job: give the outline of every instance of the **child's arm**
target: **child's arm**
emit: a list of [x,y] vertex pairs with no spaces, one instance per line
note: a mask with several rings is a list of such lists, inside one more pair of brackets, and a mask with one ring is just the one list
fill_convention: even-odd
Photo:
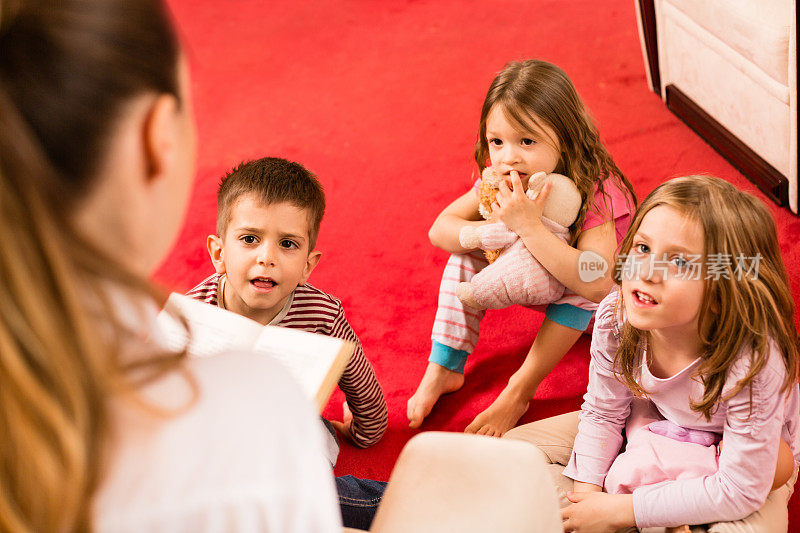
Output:
[[613,361],[619,343],[616,308],[618,293],[614,291],[602,301],[597,311],[590,350],[591,356],[588,387],[581,410],[579,426],[570,460],[563,474],[574,480],[573,491],[567,495],[572,504],[561,510],[565,531],[614,531],[636,525],[631,495],[613,495],[602,492],[602,485],[611,465],[618,454],[622,444],[622,431],[629,415],[632,395],[629,389],[617,379],[617,375],[613,370]]
[[632,394],[626,385],[619,381],[617,373],[613,369],[615,356],[619,342],[617,323],[617,292],[612,292],[601,303],[597,311],[590,349],[591,356],[588,386],[581,409],[579,427],[574,443],[570,460],[564,471],[564,475],[578,482],[602,487],[606,474],[619,453],[622,443],[622,433],[631,408]]
[[[524,188],[516,172],[511,172],[513,189],[509,189],[505,182],[501,183],[497,199],[499,207],[494,212],[496,217],[519,235],[530,252],[542,265],[549,272],[566,287],[575,293],[593,302],[600,302],[614,286],[612,276],[617,243],[614,222],[609,221],[581,233],[574,248],[562,241],[548,230],[541,220],[544,205],[550,190],[550,183],[546,185],[535,200],[531,200],[526,196]],[[584,250],[597,253],[606,261],[607,269],[600,278],[587,282],[581,279],[579,268],[581,254]]]
[[[786,441],[781,438],[779,442],[778,454],[775,474],[773,480],[770,491],[775,490],[788,482],[792,475],[795,467],[795,462],[791,448]],[[723,446],[723,441],[719,442],[719,452],[721,453]]]
[[602,486],[591,483],[580,482],[575,480],[573,483],[573,492],[602,492],[603,489]]
[[462,227],[469,225],[478,226],[488,223],[483,220],[478,209],[479,203],[475,190],[470,190],[446,207],[435,220],[429,231],[429,239],[433,245],[451,253],[463,253],[472,251],[461,246],[459,239],[459,233]]
[[346,398],[347,405],[353,417],[348,425],[347,411],[343,425],[335,424],[342,433],[358,447],[368,447],[378,442],[386,430],[388,423],[388,412],[386,402],[380,385],[376,377],[372,366],[364,354],[361,343],[346,319],[341,305],[331,331],[331,336],[348,340],[355,344],[354,352],[339,381],[339,386]]

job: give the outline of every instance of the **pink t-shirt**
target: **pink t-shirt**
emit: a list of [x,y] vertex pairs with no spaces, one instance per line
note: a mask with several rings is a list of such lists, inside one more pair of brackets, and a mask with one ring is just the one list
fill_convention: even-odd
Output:
[[[613,179],[607,179],[604,183],[604,194],[595,188],[593,203],[587,212],[581,232],[598,226],[607,221],[613,219],[615,227],[617,241],[618,245],[625,236],[630,225],[632,212],[632,200],[628,197],[626,188]],[[610,213],[607,208],[610,199]]]

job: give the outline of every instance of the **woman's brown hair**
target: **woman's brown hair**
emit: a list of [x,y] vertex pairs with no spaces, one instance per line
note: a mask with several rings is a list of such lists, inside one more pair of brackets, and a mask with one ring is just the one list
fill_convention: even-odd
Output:
[[91,529],[90,500],[98,482],[108,421],[107,402],[110,392],[135,391],[131,370],[135,366],[150,378],[176,366],[179,355],[122,358],[120,351],[127,332],[103,287],[114,286],[155,299],[157,293],[147,283],[80,237],[73,225],[75,209],[103,176],[98,175],[116,125],[133,97],[147,93],[179,95],[178,76],[179,46],[163,5],[158,0],[1,0],[0,9],[0,252],[0,524],[0,531],[66,531]]
[[571,227],[572,237],[571,245],[577,242],[596,188],[606,200],[606,206],[594,206],[613,217],[613,211],[605,185],[605,180],[614,179],[630,194],[631,209],[636,205],[636,197],[634,189],[600,141],[599,134],[588,112],[569,78],[563,70],[555,65],[541,60],[527,60],[520,62],[511,62],[501,70],[492,82],[483,103],[474,155],[480,174],[486,166],[489,159],[489,148],[486,136],[486,123],[491,110],[497,105],[501,106],[508,120],[522,131],[531,131],[531,124],[541,127],[540,120],[555,131],[560,151],[559,164],[554,171],[572,179],[580,191],[583,202],[578,217]]
[[[691,408],[709,419],[719,403],[749,386],[766,363],[770,352],[770,342],[774,342],[782,354],[787,374],[781,391],[786,391],[798,381],[799,357],[798,337],[794,321],[794,306],[778,242],[774,221],[764,204],[751,195],[738,190],[731,184],[713,176],[689,176],[669,180],[652,191],[644,200],[634,216],[629,230],[621,246],[622,253],[630,253],[638,229],[648,212],[658,206],[669,206],[683,215],[700,223],[704,237],[704,262],[710,257],[730,258],[716,266],[714,276],[702,275],[707,278],[698,321],[698,331],[702,344],[701,361],[696,374],[704,386],[703,397],[691,401]],[[639,397],[648,394],[637,382],[642,346],[646,339],[646,333],[635,328],[625,320],[621,329],[621,341],[615,356],[615,368],[628,387]],[[723,397],[723,388],[729,371],[743,348],[749,353],[749,372]],[[618,261],[615,276],[616,282],[621,284],[624,262]],[[758,268],[750,268],[754,261]]]

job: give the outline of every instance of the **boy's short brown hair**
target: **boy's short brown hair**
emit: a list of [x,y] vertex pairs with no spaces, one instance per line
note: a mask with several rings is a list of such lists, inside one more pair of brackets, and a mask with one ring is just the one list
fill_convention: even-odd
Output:
[[325,199],[324,190],[314,174],[298,163],[275,157],[265,157],[260,159],[241,163],[222,178],[217,195],[218,210],[216,228],[218,236],[223,237],[232,216],[233,207],[240,197],[246,194],[254,194],[266,204],[287,202],[306,211],[309,218],[309,251],[314,250],[325,208]]

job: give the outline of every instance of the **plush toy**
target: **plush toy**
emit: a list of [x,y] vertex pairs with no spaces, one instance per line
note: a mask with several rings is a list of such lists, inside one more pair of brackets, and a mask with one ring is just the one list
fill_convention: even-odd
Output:
[[[468,249],[479,248],[485,251],[499,250],[499,256],[488,265],[468,282],[460,283],[457,288],[457,296],[465,305],[477,309],[500,309],[514,304],[527,305],[539,305],[556,301],[563,295],[564,287],[533,257],[517,234],[509,230],[502,222],[479,226],[464,226],[459,235],[460,244]],[[546,182],[552,184],[543,212],[542,223],[562,241],[567,242],[570,236],[568,228],[577,218],[582,202],[580,193],[572,180],[559,174],[547,174],[540,172],[531,176],[526,194],[531,199],[535,199]],[[483,173],[481,187],[479,192],[481,200],[479,210],[485,219],[491,218],[491,206],[501,179],[488,167]]]
[[[492,206],[496,198],[502,178],[495,173],[491,167],[488,167],[483,170],[478,192],[479,196],[479,212],[485,220],[490,220],[492,212]],[[503,249],[495,250],[484,250],[484,254],[488,262],[491,263],[497,259]]]

